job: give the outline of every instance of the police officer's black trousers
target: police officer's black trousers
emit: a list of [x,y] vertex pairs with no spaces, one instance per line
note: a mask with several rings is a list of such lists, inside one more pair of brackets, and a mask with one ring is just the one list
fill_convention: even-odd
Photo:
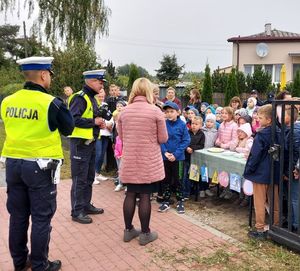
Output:
[[76,217],[80,214],[85,214],[86,209],[88,209],[91,201],[92,195],[92,186],[94,181],[95,175],[95,141],[89,144],[90,145],[85,145],[82,140],[75,138],[70,138],[70,147],[71,167],[72,177],[71,200],[71,209],[72,207],[71,216]]
[[32,225],[31,232],[31,256],[32,270],[35,271],[45,270],[48,264],[48,255],[51,227],[50,222],[56,210],[56,196],[57,194],[56,185],[52,184],[50,170],[45,171],[40,169],[36,162],[19,159],[6,159],[7,201],[7,209],[10,214],[9,237],[9,245],[10,251],[15,267],[20,267],[26,262],[28,253],[27,242],[27,232],[29,224],[29,218],[31,214]]

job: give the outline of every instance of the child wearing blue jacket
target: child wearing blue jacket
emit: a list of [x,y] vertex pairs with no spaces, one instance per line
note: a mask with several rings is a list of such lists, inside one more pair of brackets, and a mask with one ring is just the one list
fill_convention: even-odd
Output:
[[161,212],[166,212],[170,207],[171,189],[175,190],[176,194],[177,204],[176,209],[178,213],[185,213],[183,202],[183,186],[179,178],[179,161],[185,160],[185,149],[189,146],[190,142],[190,136],[187,129],[185,124],[179,117],[179,108],[177,104],[168,100],[163,107],[166,117],[166,124],[169,138],[167,142],[161,145],[161,148],[164,162],[165,174],[165,178],[162,183],[163,193],[163,201],[158,211]]
[[[261,130],[258,131],[255,137],[244,171],[244,178],[253,182],[253,193],[255,213],[255,219],[256,223],[255,226],[256,230],[249,231],[247,236],[257,239],[266,239],[267,233],[265,230],[265,203],[270,202],[271,190],[271,157],[268,151],[271,145],[272,129],[271,125],[272,123],[272,105],[268,104],[263,106],[258,109],[258,117],[260,124]],[[279,212],[278,189],[278,183],[274,189],[274,224],[279,225]],[[279,182],[275,180],[276,183]]]

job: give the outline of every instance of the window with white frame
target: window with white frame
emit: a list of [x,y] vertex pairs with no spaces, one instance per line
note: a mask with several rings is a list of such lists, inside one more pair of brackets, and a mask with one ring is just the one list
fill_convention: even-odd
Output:
[[253,71],[252,72],[253,66],[254,65],[244,65],[244,72],[245,76],[250,75],[252,75]]
[[[250,75],[252,75],[254,72],[255,67],[260,66],[261,66],[263,70],[267,72],[271,75],[272,83],[276,83],[280,82],[280,73],[282,66],[282,64],[266,64],[262,65],[252,64],[248,64],[244,65],[244,72],[245,76]],[[300,69],[300,65],[299,63],[299,67]]]
[[282,66],[282,64],[275,64],[274,67],[274,80],[272,81],[276,82],[280,82],[280,74]]

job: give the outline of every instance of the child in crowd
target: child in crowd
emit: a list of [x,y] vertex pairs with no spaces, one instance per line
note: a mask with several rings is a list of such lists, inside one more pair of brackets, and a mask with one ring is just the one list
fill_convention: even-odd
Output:
[[161,145],[161,148],[164,162],[165,174],[165,178],[162,183],[163,197],[163,201],[158,211],[161,212],[166,212],[170,208],[171,188],[174,187],[176,194],[177,204],[176,208],[177,212],[181,214],[185,212],[183,201],[183,189],[182,184],[179,179],[179,161],[185,160],[185,149],[189,146],[190,142],[190,136],[184,122],[179,119],[178,113],[179,109],[178,105],[171,101],[167,101],[163,107],[167,118],[166,123],[167,128],[169,137],[167,142]]
[[[210,114],[214,114],[214,116],[216,111],[215,108],[211,105],[207,107],[205,111],[205,119],[206,118],[207,115]],[[216,128],[218,129],[220,125],[217,121],[216,124]],[[205,120],[204,118],[204,122]]]
[[247,105],[246,110],[247,110],[247,114],[252,117],[252,115],[256,107],[257,102],[256,98],[253,97],[249,97],[247,101]]
[[[237,131],[238,137],[238,141],[234,144],[231,145],[230,148],[231,151],[235,151],[239,153],[243,153],[246,157],[248,157],[253,144],[252,131],[251,125],[249,123],[245,123],[245,124],[240,125]],[[248,206],[249,202],[249,197],[243,193],[243,191],[242,190],[239,194],[239,198],[233,203],[240,205],[241,207],[245,207]]]
[[[218,133],[215,145],[224,149],[229,149],[231,144],[237,140],[237,130],[238,126],[236,122],[234,122],[233,117],[233,109],[230,107],[224,107],[222,111],[222,117],[223,121],[218,130]],[[220,194],[220,198],[223,198],[228,200],[231,199],[232,195],[233,195],[229,188],[227,188],[223,190],[224,191]]]
[[197,116],[199,116],[199,112],[196,108],[192,107],[189,107],[187,115],[187,118],[186,125],[189,131],[191,128],[191,123],[193,118]]
[[251,127],[252,125],[252,130],[253,134],[257,134],[256,133],[257,130],[260,126],[258,118],[258,113],[257,115],[258,108],[255,108],[254,112],[253,110],[252,118],[252,122]]
[[201,112],[199,112],[201,117],[202,117],[203,121],[205,118],[205,112],[206,108],[210,105],[206,102],[202,102],[201,105]]
[[[272,122],[272,105],[265,105],[259,108],[258,113],[258,118],[260,122],[261,129],[257,133],[254,139],[253,145],[244,170],[244,178],[253,182],[253,191],[255,214],[256,222],[255,226],[256,230],[249,231],[247,236],[257,239],[265,239],[267,235],[265,228],[265,204],[270,200],[270,193],[272,193],[270,184],[271,182],[271,158],[268,152],[271,145],[271,140],[270,140],[272,132],[271,126]],[[274,224],[279,225],[278,190],[278,185],[275,185],[274,190]]]
[[248,115],[246,109],[242,108],[239,109],[234,112],[234,119],[237,124],[240,117]]
[[219,107],[221,106],[217,107],[215,112],[216,114],[216,123],[221,124],[223,120],[222,119],[222,113],[223,107]]
[[230,145],[230,149],[231,151],[235,151],[239,153],[243,153],[248,156],[250,152],[251,148],[253,144],[252,132],[251,125],[248,123],[244,123],[246,124],[242,124],[237,130],[237,140]]
[[[213,114],[207,114],[206,117],[205,121],[205,125],[202,129],[203,132],[205,136],[205,143],[204,148],[209,148],[214,147],[217,136],[216,121],[216,116]],[[209,184],[206,182],[202,182],[200,179],[199,188],[200,194],[200,198],[204,198],[206,195],[209,196],[213,196],[213,194],[209,189]]]
[[247,123],[249,123],[251,126],[252,122],[252,118],[248,115],[243,116],[239,117],[238,121],[238,125],[239,127],[244,124]]
[[199,116],[195,116],[192,120],[191,124],[191,128],[189,131],[190,138],[191,140],[189,146],[186,148],[185,153],[184,169],[183,184],[184,188],[183,192],[183,196],[185,200],[188,200],[190,196],[191,188],[191,182],[189,179],[189,171],[190,165],[191,155],[195,150],[199,150],[204,148],[205,138],[205,136],[201,129],[202,127],[203,121],[201,117]]
[[215,145],[224,149],[229,149],[231,143],[237,140],[237,131],[238,125],[234,122],[233,117],[233,109],[230,107],[224,107],[222,111],[222,117],[223,121],[220,126],[218,132],[217,138],[215,144]]
[[[93,184],[97,184],[96,185],[100,184],[100,181],[104,181],[108,180],[108,178],[102,175],[101,172],[102,167],[104,160],[104,158],[107,152],[108,148],[108,146],[111,140],[114,123],[113,116],[109,121],[105,120],[105,127],[100,129],[99,137],[96,141],[96,147],[95,168],[95,178]],[[104,89],[101,89],[100,91],[95,97],[97,100],[99,106],[106,105],[108,103],[104,102],[105,98],[105,93]]]
[[205,116],[208,114],[212,114],[210,113],[215,114],[215,110],[213,106],[209,105],[211,106],[208,106],[205,110]]
[[[299,172],[299,161],[300,139],[300,124],[297,120],[298,116],[298,109],[294,105],[294,115],[292,120],[292,106],[285,106],[285,117],[284,122],[286,126],[285,143],[284,175],[287,177],[289,176],[289,151],[291,147],[293,151],[293,156],[292,167],[293,171],[298,170]],[[291,180],[290,188],[291,188],[290,194],[291,196],[292,218],[292,231],[297,232],[299,225],[298,226],[299,216],[299,179],[296,174],[296,177]],[[290,129],[292,121],[294,122],[293,137],[292,147],[290,145]]]
[[210,148],[215,146],[215,142],[217,137],[216,120],[216,116],[212,114],[208,114],[206,117],[205,121],[205,125],[202,129],[203,132],[205,136],[205,143],[204,148]]
[[[120,170],[122,151],[122,143],[119,137],[118,138],[117,128],[116,124],[114,128],[113,131],[113,144],[114,154],[118,170],[119,171]],[[117,123],[119,116],[122,111],[127,104],[126,102],[122,100],[118,100],[116,104],[116,109],[113,113],[113,116],[115,123]],[[120,191],[124,188],[122,183],[119,177],[117,177],[115,182],[116,186],[115,190],[114,191],[118,192]]]
[[[117,165],[118,169],[119,171],[120,169],[121,164],[122,150],[122,142],[119,136],[117,136],[116,139],[114,147],[114,152]],[[118,185],[116,187],[114,191],[117,192],[121,191],[121,190],[123,187],[123,185],[119,177],[118,180]]]

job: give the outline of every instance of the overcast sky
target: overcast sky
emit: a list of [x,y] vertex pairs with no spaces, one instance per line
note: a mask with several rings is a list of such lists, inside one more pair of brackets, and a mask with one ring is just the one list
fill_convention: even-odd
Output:
[[[208,61],[212,69],[231,65],[232,59],[232,44],[227,42],[228,38],[239,35],[243,36],[258,33],[264,31],[264,24],[270,22],[273,28],[293,32],[300,33],[300,22],[299,18],[300,0],[253,0],[249,1],[233,0],[151,0],[105,0],[106,5],[111,8],[112,14],[109,20],[109,36],[96,41],[96,50],[103,63],[109,59],[117,66],[132,62],[145,68],[153,75],[159,67],[159,62],[164,54],[177,54],[178,63],[185,66],[185,71],[202,71]],[[16,18],[12,21],[17,23]],[[3,24],[3,17],[0,21]]]

